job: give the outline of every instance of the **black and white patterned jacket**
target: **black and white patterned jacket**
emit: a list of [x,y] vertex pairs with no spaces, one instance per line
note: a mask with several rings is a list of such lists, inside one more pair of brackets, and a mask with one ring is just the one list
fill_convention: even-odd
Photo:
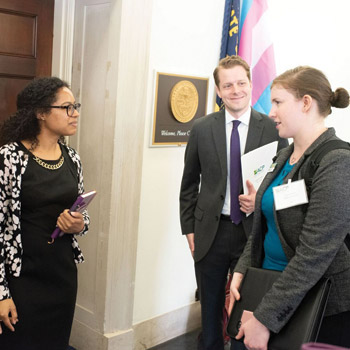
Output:
[[[11,297],[6,277],[6,271],[14,276],[19,277],[21,270],[22,257],[21,228],[20,218],[21,216],[21,203],[20,198],[21,192],[22,176],[26,170],[28,162],[28,154],[22,151],[17,142],[4,145],[0,149],[0,301]],[[78,194],[84,193],[82,169],[80,158],[75,150],[63,144],[77,169],[78,183]],[[72,240],[72,244],[75,262],[78,263],[85,261],[75,236],[71,234]],[[87,234],[89,223],[89,217],[86,210],[83,214],[85,226],[80,235]]]

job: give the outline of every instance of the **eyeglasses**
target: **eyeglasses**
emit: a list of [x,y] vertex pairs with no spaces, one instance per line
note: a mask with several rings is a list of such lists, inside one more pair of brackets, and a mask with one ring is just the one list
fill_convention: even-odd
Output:
[[66,109],[67,116],[72,117],[74,114],[75,110],[79,111],[79,109],[81,106],[81,104],[79,103],[74,103],[76,104],[71,104],[63,106],[45,106],[42,108],[53,108]]

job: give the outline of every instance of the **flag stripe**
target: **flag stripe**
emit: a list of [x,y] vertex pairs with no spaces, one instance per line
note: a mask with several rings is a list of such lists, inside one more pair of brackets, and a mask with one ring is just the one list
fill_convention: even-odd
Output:
[[255,42],[253,40],[253,30],[260,18],[263,14],[267,8],[265,1],[256,0],[253,3],[248,13],[242,26],[242,30],[240,40],[239,51],[239,55],[246,60],[250,66],[252,62],[252,55],[253,47],[255,46]]
[[[252,51],[252,59],[251,66],[254,67],[267,48],[272,45],[272,41],[271,37],[265,28],[268,28],[269,20],[268,11],[265,11],[259,20],[254,27],[252,31],[252,40],[253,44]],[[261,35],[262,32],[265,35]]]
[[269,32],[267,30],[269,24],[267,0],[242,0],[242,5],[240,26],[239,49],[238,54],[251,66],[251,72],[253,88],[252,95],[252,105],[257,107],[259,111],[264,111],[267,115],[271,107],[269,85],[276,75],[274,59],[273,44],[270,38]]
[[242,30],[243,22],[244,24],[247,15],[250,10],[251,7],[253,3],[253,0],[241,0],[241,12],[239,28],[239,42],[240,40]]
[[268,113],[266,110],[266,106],[270,105],[271,101],[270,100],[270,89],[272,82],[266,87],[266,88],[259,98],[258,101],[252,106],[259,112],[267,114]]
[[254,105],[260,96],[275,77],[275,66],[273,52],[273,45],[270,46],[264,53],[260,58],[256,65],[252,68],[253,85],[252,104]]

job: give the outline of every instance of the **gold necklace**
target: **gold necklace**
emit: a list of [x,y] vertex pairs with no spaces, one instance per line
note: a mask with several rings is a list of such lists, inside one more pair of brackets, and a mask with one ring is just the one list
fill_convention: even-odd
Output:
[[41,159],[34,155],[33,154],[33,159],[41,166],[47,169],[52,170],[56,170],[60,168],[63,164],[64,162],[64,158],[62,153],[60,160],[57,164],[49,164],[45,162]]

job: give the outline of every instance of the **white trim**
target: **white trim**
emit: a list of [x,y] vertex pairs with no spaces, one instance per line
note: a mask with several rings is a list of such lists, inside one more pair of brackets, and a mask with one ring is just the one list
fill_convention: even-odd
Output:
[[55,0],[54,25],[53,53],[52,66],[52,75],[57,76],[71,84],[72,74],[73,50],[74,28],[75,4],[75,0]]
[[134,341],[133,350],[140,350],[147,349],[165,342],[176,337],[200,328],[201,322],[200,302],[196,302],[181,308],[145,321],[134,325],[133,327],[134,333]]
[[89,350],[142,350],[147,349],[194,330],[199,329],[200,325],[200,302],[194,303],[181,308],[134,325],[132,328],[126,330],[103,334],[101,331],[92,328],[75,318],[73,324],[72,335],[70,340],[70,344],[78,349]]

